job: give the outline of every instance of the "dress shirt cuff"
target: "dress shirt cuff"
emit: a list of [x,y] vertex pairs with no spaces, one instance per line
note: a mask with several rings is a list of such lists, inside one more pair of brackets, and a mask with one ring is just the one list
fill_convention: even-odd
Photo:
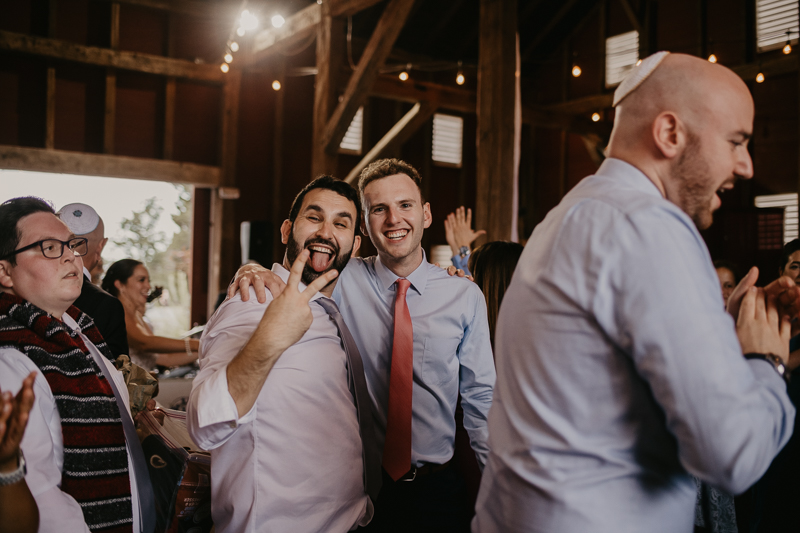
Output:
[[234,429],[240,425],[252,422],[255,418],[255,405],[242,417],[238,417],[238,408],[228,389],[227,374],[227,365],[206,379],[202,385],[197,398],[198,407],[197,412],[199,429],[205,428],[219,424],[224,424]]
[[776,389],[784,393],[786,392],[786,382],[781,375],[777,372],[775,367],[771,362],[760,359],[751,359],[747,361],[755,377],[759,382],[766,383],[771,388]]

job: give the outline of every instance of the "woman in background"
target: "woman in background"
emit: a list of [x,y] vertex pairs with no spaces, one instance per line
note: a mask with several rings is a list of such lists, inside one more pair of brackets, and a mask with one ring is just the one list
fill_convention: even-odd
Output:
[[472,252],[469,262],[469,267],[475,282],[481,289],[484,294],[486,301],[491,343],[494,348],[495,332],[500,306],[524,247],[519,243],[504,241],[493,241],[482,245]]
[[171,367],[192,363],[198,359],[199,341],[195,339],[174,339],[154,335],[152,328],[144,316],[151,288],[148,271],[142,262],[131,259],[123,259],[110,266],[102,282],[102,288],[119,299],[123,303],[131,361],[148,370],[153,370],[157,365]]

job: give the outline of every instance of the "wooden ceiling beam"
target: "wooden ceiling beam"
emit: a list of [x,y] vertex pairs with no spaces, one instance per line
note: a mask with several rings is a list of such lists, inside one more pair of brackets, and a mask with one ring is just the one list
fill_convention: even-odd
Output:
[[421,127],[432,117],[438,106],[429,102],[418,102],[396,123],[347,175],[344,181],[351,184],[355,182],[364,168],[374,161],[398,149]]
[[93,154],[70,151],[0,145],[0,168],[5,169],[124,178],[163,181],[192,184],[201,187],[219,187],[221,179],[221,172],[219,167],[161,160],[101,154]]
[[343,95],[339,103],[330,118],[321,139],[326,152],[335,153],[350,124],[358,109],[364,102],[383,65],[403,27],[412,8],[415,0],[391,0],[380,18],[355,71],[351,76]]
[[217,65],[201,64],[183,60],[134,52],[120,51],[104,48],[86,46],[63,41],[4,31],[0,31],[0,50],[4,50],[104,67],[111,67],[138,72],[219,83],[225,83],[225,75]]
[[350,16],[375,5],[383,0],[329,0],[330,4],[330,12],[331,16],[338,17]]
[[237,1],[214,2],[210,2],[191,0],[94,0],[109,3],[114,3],[123,4],[157,10],[189,15],[201,18],[211,19],[230,18],[232,24],[237,14],[241,3]]
[[579,98],[561,103],[545,106],[544,109],[550,112],[572,115],[588,113],[612,107],[611,106],[613,101],[613,94],[600,94]]

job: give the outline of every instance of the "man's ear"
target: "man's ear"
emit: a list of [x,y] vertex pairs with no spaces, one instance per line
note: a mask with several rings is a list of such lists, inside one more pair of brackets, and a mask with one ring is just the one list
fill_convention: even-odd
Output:
[[432,220],[432,216],[429,202],[425,202],[423,206],[423,219],[424,223],[423,227],[426,228],[430,227]]
[[107,243],[108,239],[107,237],[101,240],[98,244],[96,252],[99,258]]
[[12,268],[8,260],[0,260],[0,287],[7,289],[13,288],[13,281],[11,277],[10,269]]
[[292,229],[292,225],[293,225],[291,221],[287,219],[282,223],[281,228],[281,240],[282,244],[288,244],[289,237],[291,233]]
[[361,237],[357,235],[357,236],[354,237],[353,247],[351,252],[352,256],[357,256],[357,253],[360,248],[361,242]]
[[673,111],[664,111],[657,116],[653,122],[652,127],[652,132],[654,143],[665,159],[671,159],[683,152],[687,138],[684,124]]
[[362,235],[368,235],[367,230],[366,222],[366,218],[367,217],[363,216],[360,222],[360,227]]

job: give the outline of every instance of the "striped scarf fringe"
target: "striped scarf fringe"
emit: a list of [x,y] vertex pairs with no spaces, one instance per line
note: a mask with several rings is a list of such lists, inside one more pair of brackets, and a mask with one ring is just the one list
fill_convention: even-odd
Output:
[[[106,533],[131,532],[133,527],[131,492],[125,436],[113,390],[77,332],[22,298],[6,293],[0,293],[0,346],[15,348],[30,358],[40,370],[51,388],[61,420],[64,451],[61,490],[74,498],[81,507],[87,525],[91,531],[101,531]],[[72,305],[67,312],[77,323],[81,332],[106,356],[110,356],[108,347],[90,317]]]

